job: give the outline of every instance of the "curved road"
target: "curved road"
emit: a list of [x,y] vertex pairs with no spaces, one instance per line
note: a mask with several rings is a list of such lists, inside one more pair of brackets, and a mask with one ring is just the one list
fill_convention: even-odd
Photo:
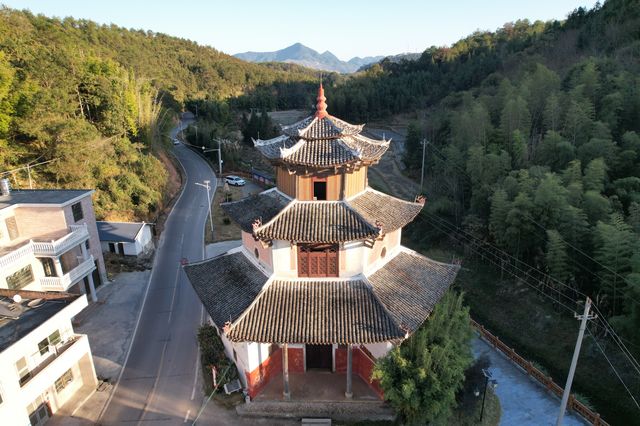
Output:
[[[134,331],[134,338],[119,379],[99,421],[100,424],[181,424],[194,419],[201,405],[203,395],[201,390],[198,346],[196,336],[197,330],[204,317],[204,309],[187,280],[180,263],[182,257],[194,262],[204,258],[203,230],[208,213],[206,189],[194,184],[209,179],[212,183],[212,198],[215,187],[215,175],[209,166],[196,154],[181,144],[174,151],[186,174],[183,190],[168,218],[159,245],[139,320]],[[184,121],[170,133],[173,138],[180,129],[186,127],[189,123]]]

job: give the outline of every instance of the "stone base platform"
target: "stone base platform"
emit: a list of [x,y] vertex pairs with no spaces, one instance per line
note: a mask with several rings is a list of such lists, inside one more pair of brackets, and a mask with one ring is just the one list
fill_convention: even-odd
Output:
[[299,419],[304,418],[330,418],[335,421],[361,421],[365,420],[376,421],[395,421],[395,413],[388,405],[381,401],[324,401],[320,402],[306,401],[255,401],[235,407],[237,412],[240,416],[257,417]]

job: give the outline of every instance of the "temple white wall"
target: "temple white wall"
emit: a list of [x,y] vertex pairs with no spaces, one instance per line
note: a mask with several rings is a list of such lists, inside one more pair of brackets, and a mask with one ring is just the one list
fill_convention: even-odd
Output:
[[276,240],[271,247],[273,263],[273,271],[280,277],[297,277],[297,253],[295,244],[292,246],[288,241]]
[[383,240],[376,240],[373,247],[369,249],[367,247],[366,262],[364,262],[363,273],[368,274],[383,266],[388,260],[394,256],[401,247],[401,229],[397,230],[386,234]]
[[377,359],[387,354],[393,347],[392,343],[386,342],[381,343],[367,344],[364,345],[371,354]]
[[364,242],[359,241],[347,242],[341,247],[339,260],[340,270],[339,276],[347,278],[360,274],[363,270],[363,264],[366,258],[367,253],[370,249],[364,246]]

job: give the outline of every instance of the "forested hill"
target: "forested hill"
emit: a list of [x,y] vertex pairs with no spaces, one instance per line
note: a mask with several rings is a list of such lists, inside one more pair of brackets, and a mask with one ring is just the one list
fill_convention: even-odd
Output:
[[[475,247],[496,247],[553,277],[540,289],[553,292],[557,309],[574,309],[574,300],[590,296],[636,357],[640,357],[640,132],[640,1],[611,0],[590,10],[576,9],[565,22],[531,23],[524,21],[506,25],[494,33],[476,33],[448,48],[429,48],[418,61],[375,66],[370,70],[326,89],[330,113],[360,121],[396,113],[414,114],[415,121],[408,130],[405,162],[410,172],[419,177],[423,151],[420,141],[426,137],[425,191],[429,202],[409,234],[427,249],[442,241],[449,249],[456,244],[455,236],[472,239]],[[619,424],[639,424],[638,410],[603,359],[596,369],[578,371],[575,390],[590,396],[601,414]],[[561,342],[545,343],[526,341],[526,330],[515,330],[508,337],[538,359],[549,361],[548,354],[563,347]],[[622,363],[618,368],[634,395],[640,395],[640,382],[634,366]],[[519,282],[504,283],[498,270],[494,278],[502,293],[518,292]],[[599,349],[587,338],[580,363],[594,359]],[[533,330],[546,327],[535,310],[527,314]],[[565,377],[564,366],[547,362],[553,377]],[[493,323],[493,315],[487,312],[479,321]],[[606,331],[590,325],[596,334],[607,335]],[[508,309],[531,309],[526,303]],[[567,355],[571,350],[570,344],[563,349]],[[615,344],[606,349],[615,354]],[[613,359],[626,359],[618,353]]]
[[[34,187],[65,187],[96,188],[96,211],[98,216],[125,219],[144,219],[152,215],[162,198],[167,178],[165,170],[153,154],[153,142],[158,140],[163,126],[169,126],[173,111],[179,111],[186,100],[193,99],[233,100],[236,105],[262,104],[287,108],[309,103],[301,93],[314,91],[310,88],[301,91],[300,85],[318,80],[315,72],[293,65],[266,65],[250,64],[196,43],[166,35],[102,25],[86,20],[48,18],[2,7],[0,11],[0,173],[31,163],[56,160],[31,170]],[[27,186],[27,173],[21,171],[9,175],[15,187]]]

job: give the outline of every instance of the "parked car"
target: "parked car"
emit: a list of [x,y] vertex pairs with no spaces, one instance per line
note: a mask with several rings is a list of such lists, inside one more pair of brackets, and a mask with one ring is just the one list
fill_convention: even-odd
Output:
[[230,175],[225,178],[225,182],[233,186],[244,186],[246,183],[246,181],[238,176]]
[[176,138],[177,139],[173,139],[173,145],[179,145],[180,143],[180,141]]

